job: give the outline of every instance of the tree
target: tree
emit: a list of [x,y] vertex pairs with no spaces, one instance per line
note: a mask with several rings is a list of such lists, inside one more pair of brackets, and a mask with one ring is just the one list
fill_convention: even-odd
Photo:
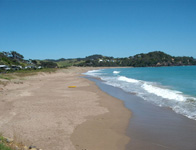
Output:
[[58,65],[54,62],[46,62],[42,61],[40,62],[42,67],[47,68],[56,68],[57,66]]
[[36,60],[32,60],[32,63],[36,65],[37,65],[37,61]]
[[22,61],[24,57],[24,56],[20,54],[15,51],[11,51],[11,58],[12,58],[16,60]]

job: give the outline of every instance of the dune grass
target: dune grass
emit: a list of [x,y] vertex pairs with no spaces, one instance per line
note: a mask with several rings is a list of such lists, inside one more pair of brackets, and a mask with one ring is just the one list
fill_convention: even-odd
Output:
[[7,85],[7,83],[14,79],[19,80],[24,80],[25,78],[25,77],[37,75],[39,73],[52,73],[57,71],[59,69],[55,68],[45,68],[41,69],[32,69],[13,71],[9,71],[5,73],[0,73],[0,85],[4,85],[3,86]]
[[14,72],[13,74],[19,77],[22,77],[36,75],[36,74],[41,72],[50,73],[55,72],[58,70],[55,68],[45,68],[43,69],[37,69],[33,70],[35,69],[27,70],[19,70]]
[[0,79],[10,80],[14,78],[10,75],[8,74],[0,74]]
[[0,143],[0,150],[14,150],[8,147],[2,143]]
[[43,69],[38,69],[34,70],[34,69],[29,70],[31,69],[27,70],[20,70],[16,71],[12,72],[14,71],[8,71],[10,72],[0,74],[0,79],[11,80],[11,79],[15,79],[17,77],[24,77],[29,76],[36,75],[41,72],[50,73],[55,72],[58,70],[55,68],[45,68]]
[[6,140],[2,135],[0,132],[0,150],[14,150],[9,147],[5,145],[6,141]]

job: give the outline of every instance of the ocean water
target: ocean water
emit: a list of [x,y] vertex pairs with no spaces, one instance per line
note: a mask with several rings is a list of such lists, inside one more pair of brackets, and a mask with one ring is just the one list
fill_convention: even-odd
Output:
[[185,116],[191,119],[196,120],[196,66],[181,66],[179,67],[160,67],[130,68],[119,68],[105,69],[88,71],[85,75],[99,78],[104,81],[104,83],[112,86],[120,88],[125,91],[131,94],[134,94],[138,96],[151,103],[160,107],[166,107],[170,108],[177,113]]

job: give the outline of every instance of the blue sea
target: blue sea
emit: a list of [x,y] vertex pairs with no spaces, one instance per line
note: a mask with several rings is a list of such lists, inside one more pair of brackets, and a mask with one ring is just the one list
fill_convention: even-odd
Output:
[[89,71],[85,74],[89,76],[99,78],[104,81],[104,83],[112,86],[120,88],[125,91],[131,94],[134,94],[138,96],[144,98],[142,99],[160,107],[166,107],[170,108],[177,113],[185,116],[191,119],[196,120],[196,66],[180,66],[178,67],[155,67],[133,68],[117,68],[107,69],[95,70]]

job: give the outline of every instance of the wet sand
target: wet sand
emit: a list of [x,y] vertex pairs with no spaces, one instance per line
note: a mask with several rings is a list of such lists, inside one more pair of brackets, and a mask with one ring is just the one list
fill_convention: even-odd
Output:
[[130,140],[130,138],[126,136],[126,130],[128,126],[129,120],[131,114],[129,110],[125,108],[123,102],[105,93],[103,93],[93,82],[93,86],[89,87],[87,88],[89,89],[82,89],[84,90],[96,92],[98,96],[99,94],[100,104],[100,105],[107,108],[109,112],[105,114],[94,117],[88,117],[87,121],[77,127],[71,137],[71,138],[74,143],[77,150],[85,149],[88,150],[124,150],[126,145]]
[[196,150],[196,121],[175,113],[175,112],[168,108],[162,108],[149,103],[141,98],[135,95],[125,92],[118,88],[113,87],[105,84],[99,80],[94,79],[90,78],[100,87],[100,89],[113,96],[120,99],[124,102],[126,107],[132,111],[132,115],[127,132],[127,133],[131,138],[131,140],[127,146],[125,150]]
[[[129,110],[124,107],[123,102],[103,92],[92,82],[84,78],[80,77],[82,72],[93,69],[98,69],[96,68],[81,68],[73,67],[73,68],[62,70],[56,73],[49,74],[43,73],[15,82],[11,82],[5,87],[1,85],[0,98],[0,131],[4,136],[12,138],[19,142],[23,142],[26,146],[34,145],[45,150],[77,150],[81,149],[102,150],[124,150],[130,139],[129,137],[125,135],[131,114]],[[76,86],[76,88],[68,88],[68,86]]]

